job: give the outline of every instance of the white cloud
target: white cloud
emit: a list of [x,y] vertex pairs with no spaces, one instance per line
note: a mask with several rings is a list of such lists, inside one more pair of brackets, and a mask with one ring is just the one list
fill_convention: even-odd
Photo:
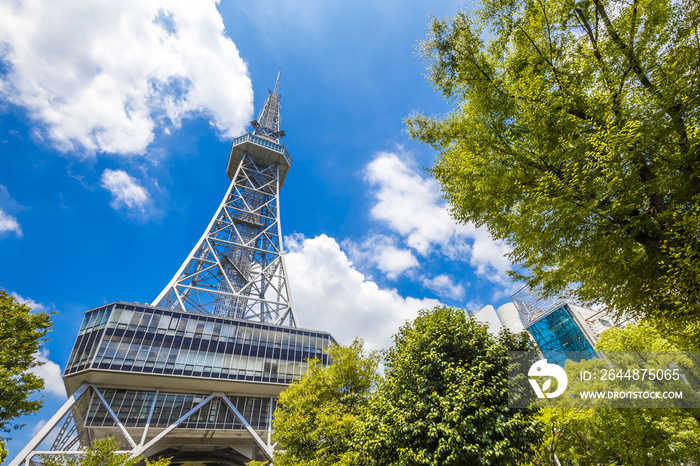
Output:
[[[49,450],[51,446],[54,442],[58,436],[60,432],[60,428],[62,424],[61,420],[58,425],[54,425],[50,431],[46,436],[42,442],[38,445],[37,450]],[[32,427],[31,432],[32,437],[38,433],[48,422],[46,419],[41,419]]]
[[395,290],[382,288],[355,269],[353,265],[335,240],[325,235],[309,239],[298,234],[285,238],[287,253],[286,260],[294,303],[301,326],[327,330],[341,343],[348,344],[357,336],[364,339],[369,348],[379,349],[388,347],[392,336],[405,321],[414,319],[418,310],[432,308],[440,304],[436,299],[403,298]]
[[462,300],[465,296],[465,289],[461,284],[455,283],[453,278],[445,274],[441,274],[430,279],[426,278],[423,279],[423,285],[440,296],[445,296],[457,300]]
[[495,303],[496,302],[504,298],[508,298],[507,301],[511,301],[511,295],[521,289],[525,284],[521,282],[516,282],[514,281],[509,283],[504,283],[502,287],[498,291],[493,294],[492,299]]
[[467,302],[464,307],[468,314],[471,315],[475,314],[478,311],[482,309],[485,305],[482,301],[474,299],[472,299]]
[[139,217],[144,217],[151,202],[149,192],[139,184],[138,180],[130,176],[125,172],[121,170],[114,170],[106,169],[101,176],[101,186],[110,191],[112,195],[112,199],[109,204],[116,210],[123,208],[131,215]]
[[49,350],[43,349],[40,353],[34,354],[35,359],[44,364],[33,368],[30,371],[44,380],[45,385],[44,392],[53,395],[64,398],[67,396],[63,382],[62,375],[62,371],[59,365],[49,360]]
[[36,423],[32,428],[31,431],[31,436],[35,435],[45,426],[47,422],[45,419],[42,419]]
[[166,132],[187,117],[204,114],[225,138],[242,133],[253,112],[252,87],[246,66],[233,42],[225,36],[223,21],[216,7],[217,0],[188,1],[184,0],[96,0],[88,2],[80,0],[32,0],[22,1],[0,0],[0,59],[10,64],[8,73],[0,78],[0,96],[13,103],[28,108],[32,116],[46,126],[46,135],[62,150],[98,151],[121,154],[143,154],[159,128]]
[[376,258],[378,268],[387,273],[387,276],[394,277],[408,269],[418,265],[418,261],[409,250],[399,249],[391,245],[380,250]]
[[373,217],[386,223],[393,230],[406,237],[408,245],[422,254],[427,254],[432,244],[446,243],[454,234],[458,228],[449,216],[443,205],[439,205],[439,196],[437,183],[423,177],[401,160],[397,154],[381,151],[366,168],[366,179],[375,190],[376,203],[370,211]]
[[477,227],[471,235],[473,241],[471,251],[470,264],[476,267],[477,273],[484,276],[493,282],[497,282],[505,284],[510,283],[510,279],[505,277],[505,272],[511,268],[510,262],[505,256],[511,249],[502,241],[494,241],[486,229]]
[[35,302],[29,298],[25,298],[14,291],[9,294],[16,299],[20,304],[26,304],[31,307],[34,311],[41,312],[49,312],[49,308],[43,304]]
[[394,239],[384,235],[376,235],[369,238],[359,245],[349,240],[344,240],[342,244],[349,254],[353,261],[374,265],[391,279],[395,279],[407,270],[419,265],[418,261],[411,250],[398,248]]
[[16,218],[3,210],[2,206],[9,206],[11,210],[20,210],[24,208],[16,202],[10,197],[8,189],[4,185],[0,185],[0,235],[7,233],[13,233],[18,237],[22,237],[23,233],[19,223]]
[[424,256],[437,250],[454,260],[468,261],[476,269],[478,274],[494,282],[501,283],[509,282],[504,273],[510,268],[509,260],[503,256],[510,250],[502,241],[494,241],[484,228],[477,228],[472,224],[458,224],[450,217],[445,200],[440,196],[439,185],[435,180],[428,178],[410,166],[410,155],[403,153],[380,152],[366,167],[365,178],[372,188],[376,201],[371,210],[371,216],[385,223],[389,228],[403,237],[409,246]]
[[22,237],[23,233],[21,228],[15,217],[11,216],[0,209],[0,234],[9,232],[13,232],[17,237]]

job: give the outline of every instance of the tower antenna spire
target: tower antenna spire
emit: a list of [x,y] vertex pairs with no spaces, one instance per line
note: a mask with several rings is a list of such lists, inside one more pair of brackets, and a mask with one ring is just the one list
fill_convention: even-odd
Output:
[[278,92],[279,80],[281,72],[281,68],[279,68],[274,90],[269,92],[268,96],[257,120],[252,120],[251,125],[254,130],[254,135],[261,136],[274,142],[280,144],[280,138],[285,137],[285,132],[280,129],[280,103],[281,97]]
[[279,80],[281,72],[281,68],[279,68],[278,73],[274,90],[275,95],[276,94],[278,89]]

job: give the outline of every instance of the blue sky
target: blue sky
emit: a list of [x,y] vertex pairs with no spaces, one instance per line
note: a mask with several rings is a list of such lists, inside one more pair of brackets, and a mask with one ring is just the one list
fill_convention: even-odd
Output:
[[452,109],[428,83],[416,43],[425,37],[430,16],[453,15],[462,4],[454,1],[408,2],[271,1],[267,2],[132,0],[120,1],[0,1],[0,287],[55,314],[53,331],[41,357],[48,362],[40,371],[47,378],[46,409],[24,420],[28,425],[8,445],[11,457],[66,398],[60,379],[84,311],[116,300],[151,302],[171,278],[208,223],[228,185],[225,169],[231,138],[248,131],[247,122],[256,116],[281,66],[282,126],[293,162],[281,194],[281,215],[293,299],[302,326],[327,330],[346,344],[359,335],[373,348],[384,348],[400,325],[420,309],[442,303],[478,311],[485,304],[501,305],[518,286],[505,277],[507,248],[472,225],[456,225],[450,218],[437,186],[424,172],[436,155],[432,149],[409,140],[402,119],[414,112],[440,115]]

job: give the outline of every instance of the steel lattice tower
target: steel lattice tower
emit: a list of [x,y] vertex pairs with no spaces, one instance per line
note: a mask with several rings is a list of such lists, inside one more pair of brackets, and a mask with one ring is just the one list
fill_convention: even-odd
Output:
[[232,183],[201,238],[168,285],[150,305],[118,301],[86,312],[63,377],[69,399],[8,466],[30,465],[38,454],[80,455],[80,448],[101,437],[112,435],[121,443],[121,452],[149,457],[161,455],[174,457],[173,465],[238,465],[254,459],[271,459],[272,415],[278,393],[306,370],[307,359],[318,358],[327,365],[325,350],[334,339],[327,333],[299,328],[290,293],[283,253],[279,213],[279,192],[292,161],[286,148],[281,142],[279,72],[274,90],[270,91],[257,120],[250,122],[254,131],[233,140],[226,172]]
[[270,92],[258,119],[252,122],[254,133],[234,139],[227,170],[231,183],[222,202],[203,235],[171,281],[152,304],[165,308],[295,326],[297,322],[288,289],[288,283],[283,256],[279,212],[279,191],[291,163],[288,151],[278,141],[285,133],[279,129],[280,97],[278,92],[279,73],[274,90]]

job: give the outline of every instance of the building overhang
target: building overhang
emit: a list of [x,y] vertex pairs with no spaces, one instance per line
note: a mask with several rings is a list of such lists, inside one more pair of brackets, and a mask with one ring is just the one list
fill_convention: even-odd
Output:
[[150,390],[171,391],[179,393],[190,393],[221,392],[238,396],[247,396],[260,397],[277,396],[289,384],[264,382],[226,380],[222,379],[165,374],[150,374],[94,369],[89,369],[75,373],[66,375],[63,378],[67,393],[72,394],[84,383],[97,385],[101,388],[127,388],[137,390]]
[[268,167],[278,163],[279,169],[279,188],[281,188],[292,161],[291,157],[288,152],[285,146],[276,143],[266,138],[248,133],[233,140],[227,167],[227,176],[232,180],[246,152],[256,164],[262,167]]

